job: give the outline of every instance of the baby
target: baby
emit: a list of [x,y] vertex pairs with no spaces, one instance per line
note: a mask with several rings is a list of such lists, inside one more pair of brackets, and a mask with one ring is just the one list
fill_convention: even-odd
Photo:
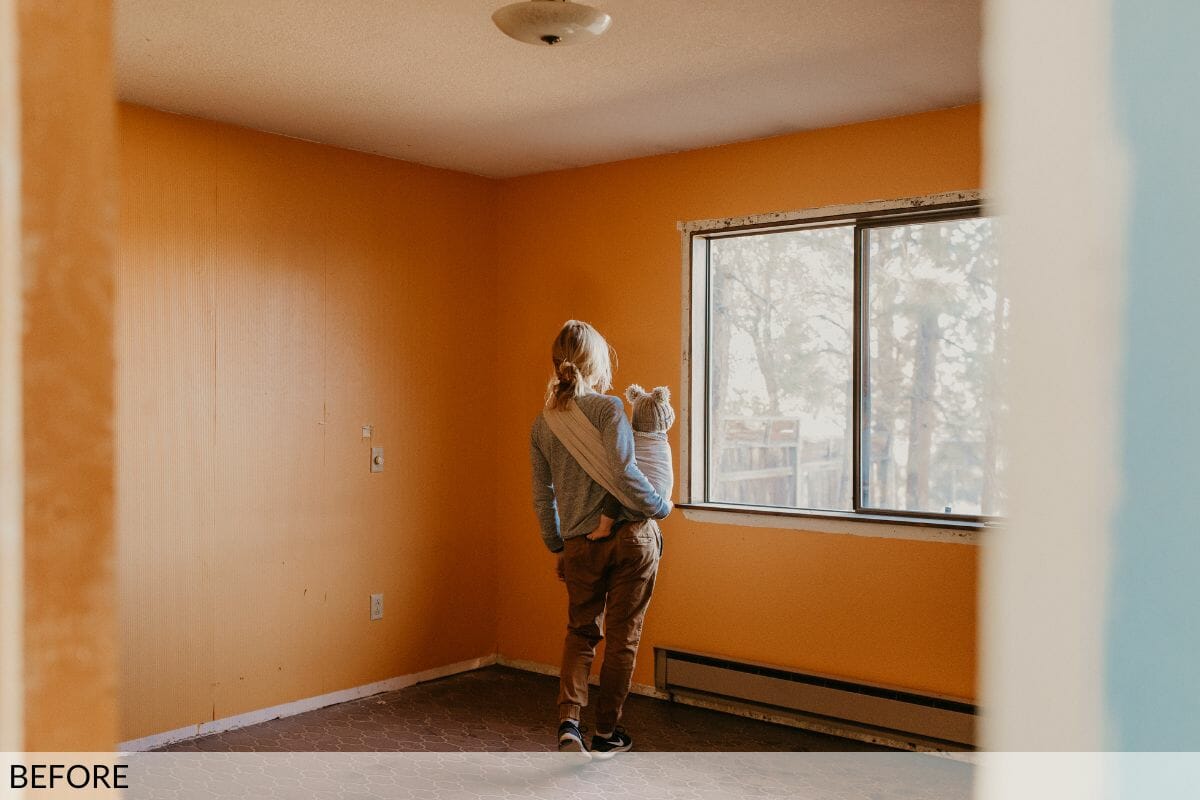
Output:
[[[668,500],[673,488],[672,452],[667,437],[667,432],[675,422],[675,414],[670,402],[670,393],[668,387],[660,386],[647,393],[641,386],[633,384],[626,391],[626,396],[632,405],[632,426],[634,433],[636,463],[658,494]],[[587,537],[593,541],[611,536],[614,522],[622,514],[622,505],[610,494],[606,494],[598,527]]]

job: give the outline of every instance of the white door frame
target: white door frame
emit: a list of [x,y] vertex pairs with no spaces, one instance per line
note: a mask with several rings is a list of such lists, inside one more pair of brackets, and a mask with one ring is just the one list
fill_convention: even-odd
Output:
[[20,210],[21,184],[20,127],[16,11],[15,0],[0,0],[0,752],[22,750],[24,722],[23,659],[23,473],[21,405],[22,303]]
[[[1104,636],[1109,551],[1118,485],[1118,379],[1120,375],[1123,212],[1127,169],[1115,126],[1110,63],[1111,7],[1095,0],[987,0],[984,53],[986,186],[1002,218],[1002,261],[1012,308],[1009,447],[1010,526],[985,541],[981,593],[981,700],[985,749],[1008,751],[1095,751],[1105,749]],[[979,797],[1026,797],[1016,774],[983,770]],[[1073,784],[1063,798],[1094,797],[1094,773]],[[1097,761],[1075,761],[1089,771]]]

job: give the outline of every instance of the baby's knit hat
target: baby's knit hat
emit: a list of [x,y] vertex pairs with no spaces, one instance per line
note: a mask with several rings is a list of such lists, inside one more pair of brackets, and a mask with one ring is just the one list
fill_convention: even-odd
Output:
[[635,431],[646,432],[664,432],[670,429],[675,420],[675,413],[670,403],[670,392],[666,386],[657,387],[647,393],[640,385],[632,384],[626,391],[626,396],[632,405],[632,426]]

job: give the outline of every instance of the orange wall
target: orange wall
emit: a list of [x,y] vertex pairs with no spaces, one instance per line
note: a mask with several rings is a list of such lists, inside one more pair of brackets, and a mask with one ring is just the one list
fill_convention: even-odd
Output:
[[[680,397],[681,289],[680,237],[676,222],[980,188],[980,109],[967,107],[721,147],[509,180],[502,185],[497,232],[501,275],[499,332],[498,413],[499,481],[497,494],[500,652],[507,657],[552,664],[559,662],[566,601],[536,530],[526,465],[528,432],[549,373],[549,344],[564,319],[581,317],[597,325],[622,356],[617,384],[669,385]],[[669,645],[971,698],[975,693],[977,547],[692,523],[678,511],[664,523],[665,556],[645,631],[635,682],[653,683],[652,646]]]
[[[124,105],[119,113],[121,205],[116,312],[119,567],[120,571],[121,739],[129,739],[495,653],[492,428],[481,415],[480,397],[491,400],[496,373],[485,334],[494,327],[493,214],[496,188],[487,180]],[[369,446],[359,431],[371,423],[387,457],[384,474],[369,473]],[[369,593],[385,592],[385,619],[368,621]]]
[[[527,441],[548,372],[548,344],[562,321],[575,316],[595,322],[622,354],[618,381],[679,387],[681,263],[677,222],[979,187],[979,108],[971,107],[512,180],[492,181],[124,105],[120,113],[122,191],[117,284],[118,502],[122,739],[132,738],[485,655],[558,663],[566,604],[530,510]],[[652,646],[670,645],[955,695],[974,697],[976,547],[692,523],[677,512],[665,522],[666,554],[635,681],[652,684]],[[362,424],[373,424],[389,458],[385,474],[369,474]],[[368,594],[386,593],[385,620],[367,620]]]
[[19,75],[20,106],[0,107],[0,115],[19,120],[21,145],[21,266],[23,289],[21,375],[22,379],[24,526],[24,750],[109,750],[117,741],[117,671],[113,515],[113,224],[115,201],[115,140],[109,3],[105,0],[60,4],[21,0],[15,4],[18,63],[3,65]]

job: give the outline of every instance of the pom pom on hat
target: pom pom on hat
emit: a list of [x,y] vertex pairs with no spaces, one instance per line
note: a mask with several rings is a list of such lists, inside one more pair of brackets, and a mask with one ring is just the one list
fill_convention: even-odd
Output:
[[632,384],[626,391],[626,396],[632,405],[632,426],[635,431],[646,432],[664,432],[670,429],[675,420],[675,413],[670,404],[670,392],[667,386],[656,387],[648,394],[639,384]]

